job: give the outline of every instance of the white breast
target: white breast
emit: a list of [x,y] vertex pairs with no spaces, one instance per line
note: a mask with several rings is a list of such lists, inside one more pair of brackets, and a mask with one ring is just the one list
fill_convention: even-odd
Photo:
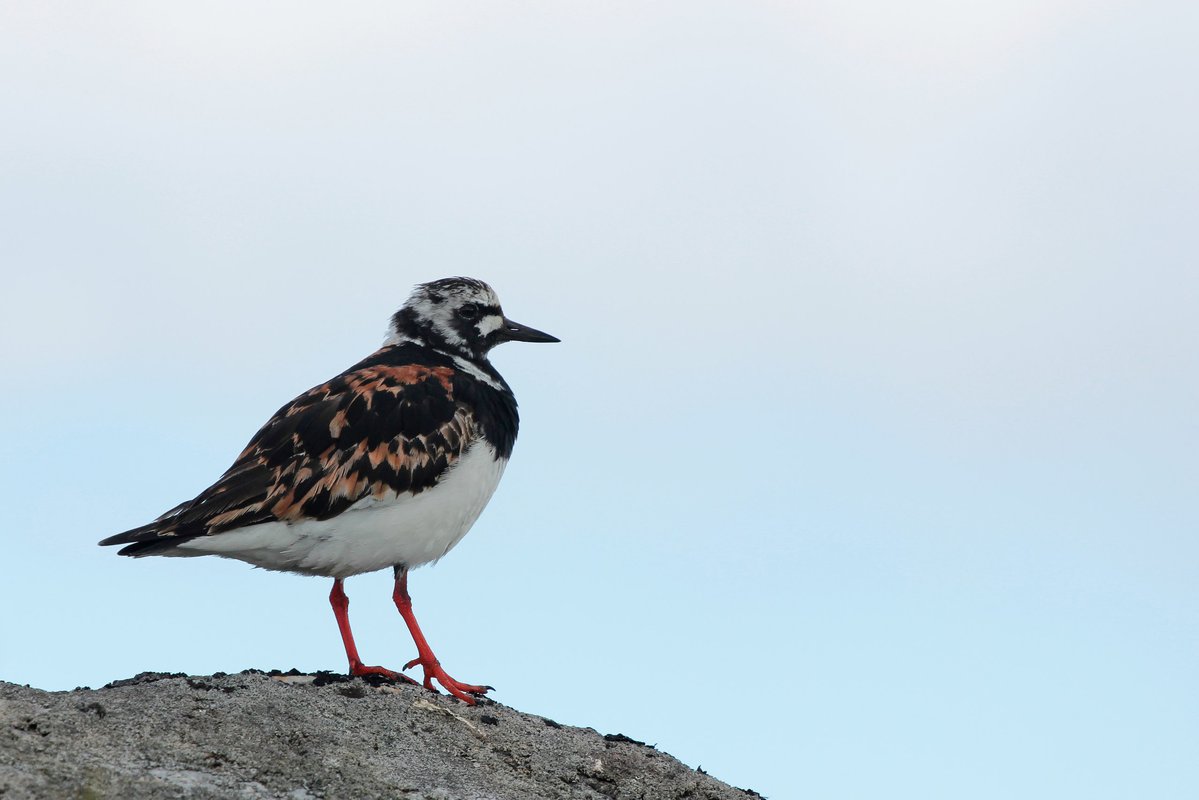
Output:
[[367,497],[331,519],[265,523],[188,541],[177,546],[187,555],[211,554],[239,559],[265,568],[341,578],[403,564],[413,567],[434,561],[445,555],[470,529],[496,489],[508,460],[496,459],[494,449],[482,439],[471,446],[436,486],[416,494],[381,500]]

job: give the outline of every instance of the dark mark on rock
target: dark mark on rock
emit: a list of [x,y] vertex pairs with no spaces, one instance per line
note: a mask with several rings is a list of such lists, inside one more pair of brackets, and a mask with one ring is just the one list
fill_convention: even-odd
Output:
[[223,687],[215,685],[206,681],[189,678],[187,678],[187,682],[188,686],[196,690],[209,691],[219,690],[227,694],[231,694],[235,692],[238,687],[227,686]]
[[269,670],[266,674],[272,677],[294,677],[306,674],[301,672],[297,668],[292,668],[286,671],[283,671],[276,669]]
[[38,722],[31,717],[26,717],[21,720],[12,724],[13,729],[23,732],[35,734],[45,738],[50,735],[50,731],[44,729],[40,727]]
[[638,745],[644,747],[654,748],[654,745],[649,745],[642,741],[634,739],[623,734],[617,733],[619,734],[605,734],[603,737],[606,742],[613,743],[626,743]]
[[80,704],[79,711],[83,713],[94,713],[98,718],[102,719],[106,716],[107,712],[106,708],[101,704],[97,702],[91,702],[93,703]]
[[489,715],[482,715],[480,718],[480,722],[487,725],[498,726],[499,722],[499,718]]
[[142,672],[130,678],[113,681],[101,688],[107,689],[124,687],[147,683],[151,683],[162,680],[187,677],[185,673],[180,672],[174,673],[150,672]]
[[315,676],[311,686],[318,687],[334,684],[348,683],[353,679],[349,676],[344,674],[327,671],[319,671],[313,674]]
[[334,675],[319,672],[313,676],[312,686],[317,687],[346,683],[348,682],[346,676]]

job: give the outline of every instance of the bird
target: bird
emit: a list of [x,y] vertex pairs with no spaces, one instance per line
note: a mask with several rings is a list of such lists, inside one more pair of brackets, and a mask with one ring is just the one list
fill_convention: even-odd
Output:
[[[337,376],[305,392],[279,409],[254,435],[232,464],[210,487],[146,524],[101,540],[100,546],[123,545],[120,556],[220,556],[272,570],[333,578],[330,600],[352,674],[417,683],[402,672],[420,664],[425,688],[435,692],[434,680],[453,696],[471,705],[493,687],[458,681],[444,671],[417,623],[408,589],[409,570],[439,560],[462,539],[480,515],[496,489],[513,450],[520,422],[514,393],[487,357],[494,346],[510,341],[552,343],[560,339],[507,318],[492,287],[480,280],[457,276],[419,284],[392,318],[382,347]],[[399,671],[362,663],[349,622],[345,579],[388,568],[394,571],[393,600],[414,641],[418,654]]]

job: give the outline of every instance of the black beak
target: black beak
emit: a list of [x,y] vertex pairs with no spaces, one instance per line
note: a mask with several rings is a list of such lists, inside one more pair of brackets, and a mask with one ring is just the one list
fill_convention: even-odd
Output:
[[499,330],[499,337],[501,341],[516,341],[540,343],[554,343],[561,342],[558,338],[535,329],[510,320],[505,317],[502,326]]

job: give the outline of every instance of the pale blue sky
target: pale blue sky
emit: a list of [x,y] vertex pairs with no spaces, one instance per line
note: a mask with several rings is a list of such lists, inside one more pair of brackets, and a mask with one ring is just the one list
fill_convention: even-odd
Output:
[[[243,4],[25,3],[0,8],[0,327],[5,435],[0,522],[9,574],[0,589],[0,678],[50,689],[99,684],[144,670],[344,669],[325,582],[214,560],[120,559],[94,541],[147,520],[208,485],[277,406],[373,350],[412,283],[462,273],[491,281],[512,317],[562,337],[556,347],[505,345],[494,357],[522,402],[523,432],[502,487],[475,529],[443,563],[412,575],[416,611],[451,675],[498,686],[497,700],[565,722],[643,738],[725,780],[776,798],[1193,798],[1199,791],[1199,594],[1196,590],[1199,302],[1199,5],[1179,2],[829,2],[491,3]],[[381,574],[348,581],[352,616],[366,660],[399,666],[413,653]]]

